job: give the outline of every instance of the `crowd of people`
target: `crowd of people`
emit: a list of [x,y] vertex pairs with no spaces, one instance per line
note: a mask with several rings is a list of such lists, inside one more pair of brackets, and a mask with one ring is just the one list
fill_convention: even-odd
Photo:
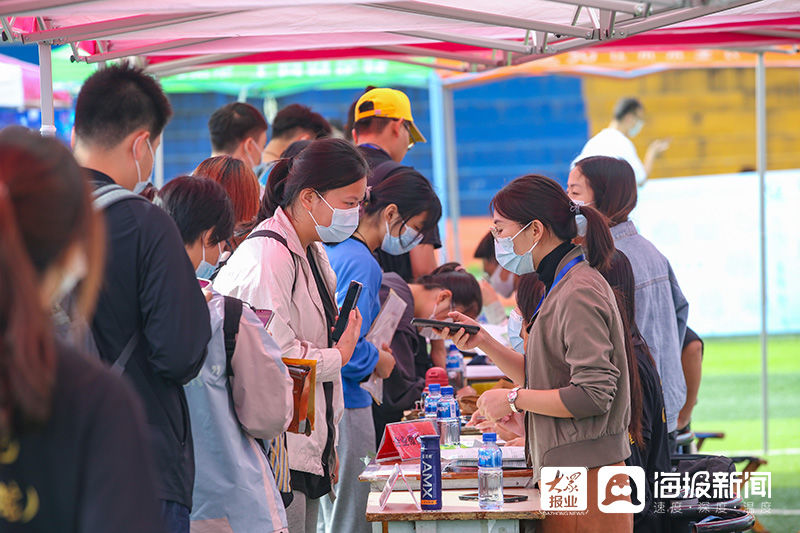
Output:
[[[587,466],[591,484],[600,465],[641,465],[648,474],[668,469],[677,431],[689,424],[699,385],[702,341],[686,327],[688,306],[667,259],[628,220],[637,200],[637,170],[622,158],[593,154],[575,161],[566,190],[549,177],[531,174],[510,181],[491,200],[492,226],[475,253],[487,276],[479,281],[458,263],[437,264],[441,204],[428,178],[402,161],[410,147],[426,140],[414,122],[408,96],[394,89],[368,87],[349,109],[348,139],[335,138],[326,119],[305,106],[289,105],[269,123],[257,109],[246,103],[227,104],[210,115],[211,156],[158,190],[149,181],[171,106],[158,83],[139,69],[122,65],[99,70],[85,82],[77,98],[72,148],[19,127],[0,131],[0,486],[0,523],[9,531],[251,532],[330,533],[371,531],[365,515],[370,485],[358,481],[365,459],[375,453],[386,425],[403,419],[424,392],[427,370],[445,365],[447,339],[464,352],[479,348],[514,382],[514,389],[490,389],[480,396],[474,422],[524,446],[537,482],[541,466]],[[650,493],[647,511],[635,515],[599,513],[548,516],[538,527],[543,531],[658,531]],[[293,380],[284,359],[314,361],[313,424],[289,432],[296,414]],[[407,305],[391,342],[374,346],[366,337],[390,293]],[[413,318],[507,324],[510,346],[481,328],[477,334],[416,329]],[[331,335],[352,280],[363,286],[341,337]],[[629,130],[641,127],[641,107],[627,102],[614,119]],[[382,401],[377,402],[362,384],[372,378],[383,379]]]

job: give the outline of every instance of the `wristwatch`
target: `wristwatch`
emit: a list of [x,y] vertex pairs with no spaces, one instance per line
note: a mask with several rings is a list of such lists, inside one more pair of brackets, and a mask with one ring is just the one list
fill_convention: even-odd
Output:
[[515,414],[520,412],[515,403],[517,399],[518,395],[518,391],[519,391],[521,387],[515,387],[508,393],[507,398],[511,409]]

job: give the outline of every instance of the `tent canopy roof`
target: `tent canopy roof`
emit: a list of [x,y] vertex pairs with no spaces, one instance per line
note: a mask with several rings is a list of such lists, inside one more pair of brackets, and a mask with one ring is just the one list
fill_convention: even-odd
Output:
[[5,30],[24,42],[80,43],[87,61],[96,62],[127,56],[144,56],[155,74],[182,72],[213,64],[364,57],[376,57],[404,60],[425,56],[456,60],[456,69],[477,70],[521,63],[566,51],[598,45],[610,48],[675,47],[675,43],[696,47],[763,47],[800,42],[800,20],[797,0],[656,0],[647,4],[633,0],[508,0],[490,3],[483,0],[378,0],[364,3],[351,0],[230,0],[173,0],[165,3],[152,0],[81,0],[11,0],[0,3],[0,13]]

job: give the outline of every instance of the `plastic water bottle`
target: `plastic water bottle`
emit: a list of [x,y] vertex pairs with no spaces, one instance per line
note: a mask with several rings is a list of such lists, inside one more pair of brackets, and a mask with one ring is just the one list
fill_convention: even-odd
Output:
[[457,415],[457,404],[453,394],[453,387],[447,386],[441,389],[442,396],[439,401],[437,410],[440,439],[441,446],[458,446],[460,443],[460,420]]
[[464,387],[464,378],[463,357],[458,349],[455,345],[451,345],[448,351],[446,359],[446,369],[449,385],[453,387],[456,391]]
[[502,454],[496,443],[497,438],[496,433],[483,433],[483,443],[478,452],[478,496],[480,509],[488,510],[501,508],[503,503],[503,493]]
[[424,401],[424,415],[426,419],[436,420],[438,415],[437,410],[439,401],[441,397],[440,391],[442,387],[437,383],[431,383],[428,388],[428,393]]

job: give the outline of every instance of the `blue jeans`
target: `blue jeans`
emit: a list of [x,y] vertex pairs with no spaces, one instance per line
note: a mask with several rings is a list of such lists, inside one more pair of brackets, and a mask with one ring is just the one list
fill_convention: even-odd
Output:
[[190,533],[190,509],[182,504],[172,501],[164,500],[160,500],[164,522],[168,533]]

